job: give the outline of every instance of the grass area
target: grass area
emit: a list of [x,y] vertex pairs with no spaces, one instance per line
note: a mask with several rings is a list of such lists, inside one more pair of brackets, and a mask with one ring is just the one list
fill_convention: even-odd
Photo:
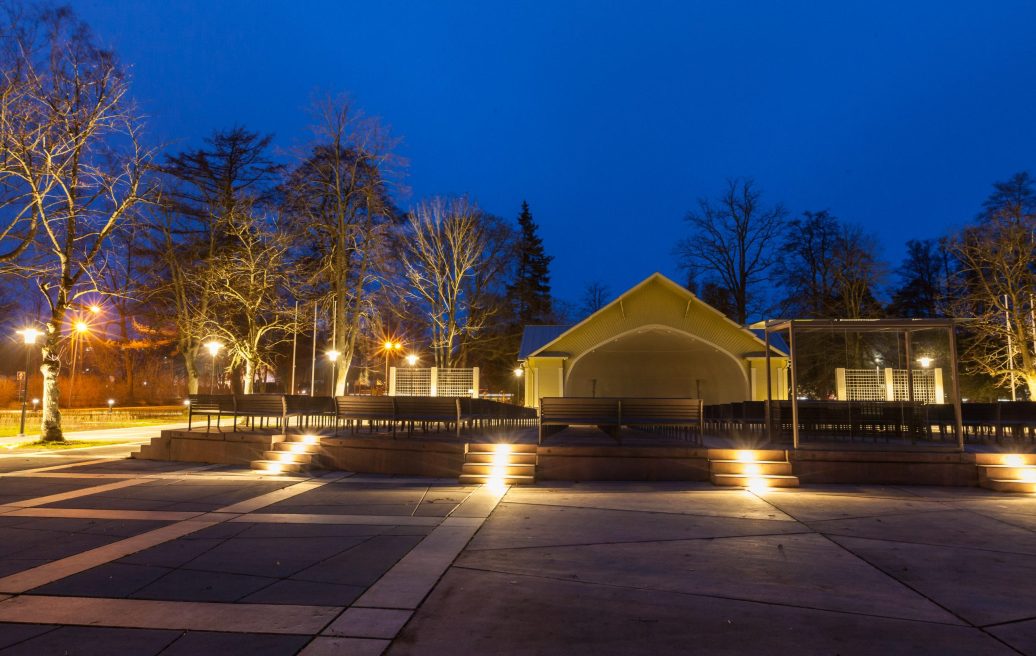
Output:
[[[90,420],[78,420],[74,417],[63,421],[63,430],[67,432],[153,426],[154,425],[172,424],[181,421],[186,421],[186,416],[179,417],[127,418],[116,415],[110,421],[106,418]],[[39,415],[27,417],[26,432],[30,435],[39,433]],[[18,435],[18,425],[0,426],[0,437],[12,437]]]
[[110,446],[118,443],[111,441],[83,440],[75,440],[60,442],[46,442],[38,440],[38,441],[22,443],[13,448],[22,449],[30,448],[33,449],[49,449],[54,450],[89,447],[100,446]]

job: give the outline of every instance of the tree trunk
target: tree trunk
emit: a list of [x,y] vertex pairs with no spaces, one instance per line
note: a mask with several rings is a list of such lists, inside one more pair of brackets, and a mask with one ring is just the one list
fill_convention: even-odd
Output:
[[61,425],[61,415],[59,406],[60,396],[59,382],[60,364],[58,345],[60,338],[61,314],[56,310],[46,326],[44,343],[41,350],[41,361],[40,370],[43,378],[42,385],[41,440],[48,442],[59,442],[64,441]]
[[251,360],[246,360],[244,364],[244,373],[242,387],[242,394],[252,394],[253,390],[255,371],[254,365]]
[[184,358],[187,381],[187,393],[190,395],[195,395],[199,393],[199,375],[196,362],[197,349],[193,349],[184,352]]

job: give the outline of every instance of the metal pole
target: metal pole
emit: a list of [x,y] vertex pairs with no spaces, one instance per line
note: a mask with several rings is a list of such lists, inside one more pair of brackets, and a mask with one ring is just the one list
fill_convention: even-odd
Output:
[[905,355],[907,367],[908,399],[908,401],[912,404],[914,400],[914,393],[912,367],[912,357],[911,348],[912,344],[911,339],[911,333],[908,329],[905,333]]
[[[333,299],[332,320],[333,324],[332,333],[332,351],[338,352],[337,341],[337,298]],[[332,397],[336,396],[337,388],[337,355],[333,362],[331,388],[331,395]]]
[[764,321],[765,360],[766,374],[766,384],[767,388],[766,401],[764,416],[766,424],[766,429],[767,439],[769,443],[773,443],[771,416],[772,390],[770,333],[769,328],[768,321]]
[[294,315],[294,325],[292,347],[292,358],[291,373],[290,394],[295,394],[296,389],[295,386],[296,366],[297,354],[297,340],[299,324],[298,323],[298,302],[296,299]]
[[215,395],[216,373],[216,357],[217,353],[214,349],[212,352],[211,376],[210,389],[210,394]]
[[961,402],[958,370],[957,363],[957,350],[954,324],[951,322],[948,330],[951,365],[951,374],[953,382],[955,425],[957,433],[958,449],[963,452],[965,447],[964,444],[964,439]]
[[26,413],[28,398],[27,399],[28,391],[29,368],[31,364],[31,357],[32,345],[26,344],[26,360],[23,384],[23,395],[21,411],[20,425],[18,437],[25,437],[25,432]]
[[1008,366],[1010,374],[1011,400],[1016,401],[1017,399],[1013,352],[1013,345],[1008,304],[1008,295],[1003,295],[1005,310],[1005,327],[1007,331],[1008,361]]
[[317,319],[317,301],[314,301],[313,316],[312,358],[311,363],[311,384],[309,390],[309,395],[314,397],[315,380],[316,346],[318,334]]
[[794,324],[794,320],[788,322],[789,341],[790,375],[791,377],[789,394],[791,402],[793,432],[793,448],[798,450],[800,441],[798,415],[797,382],[797,371],[795,351]]

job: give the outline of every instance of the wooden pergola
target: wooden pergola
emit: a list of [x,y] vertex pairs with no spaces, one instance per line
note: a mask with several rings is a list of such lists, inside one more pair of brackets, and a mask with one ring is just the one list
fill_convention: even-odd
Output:
[[768,439],[773,442],[772,403],[773,399],[770,361],[771,353],[770,336],[774,333],[787,333],[787,340],[790,374],[790,399],[793,448],[798,449],[800,445],[800,435],[797,387],[798,356],[796,346],[796,335],[806,333],[893,333],[902,335],[904,340],[909,402],[914,402],[914,392],[911,343],[913,333],[921,331],[943,330],[948,337],[949,351],[949,368],[952,385],[952,398],[958,451],[964,451],[964,439],[955,329],[956,323],[953,319],[927,319],[838,319],[828,320],[794,319],[769,320],[762,322],[766,345],[767,401],[765,411],[766,427]]

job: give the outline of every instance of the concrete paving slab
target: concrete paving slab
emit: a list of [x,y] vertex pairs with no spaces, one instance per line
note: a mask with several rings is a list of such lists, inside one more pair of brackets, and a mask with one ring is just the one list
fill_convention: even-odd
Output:
[[641,542],[750,535],[783,534],[809,531],[797,522],[661,513],[652,513],[572,507],[538,506],[507,503],[501,503],[471,544],[470,550],[622,542]]
[[137,590],[169,573],[169,568],[113,563],[109,563],[37,588],[34,593],[86,597],[105,597],[118,598],[127,597]]
[[423,536],[375,536],[352,548],[293,575],[293,580],[323,582],[341,585],[359,586],[365,588],[374,583],[422,540]]
[[338,637],[317,637],[298,654],[302,656],[380,656],[389,645],[391,641],[371,639]]
[[279,512],[277,513],[251,513],[233,520],[238,523],[268,523],[331,524],[351,524],[371,526],[399,526],[403,525],[422,526],[436,526],[441,523],[442,518],[436,517],[414,517],[407,515],[385,515],[363,514],[358,515],[340,514],[325,514],[287,513]]
[[250,538],[239,535],[225,541],[189,562],[188,566],[193,569],[279,578],[285,578],[304,570],[362,543],[368,538],[362,536],[344,537],[302,537]]
[[1011,623],[988,628],[987,631],[1023,654],[1036,654],[1036,618],[1024,621]]
[[364,586],[347,585],[291,579],[277,581],[240,599],[241,603],[288,604],[310,604],[330,606],[349,606],[366,590]]
[[[967,511],[947,510],[939,513],[926,512],[855,519],[827,520],[812,523],[811,527],[824,534],[956,547],[962,547],[1023,554],[1036,555],[1036,532],[1016,527],[998,520]],[[986,556],[976,553],[978,559]]]
[[127,596],[137,599],[206,602],[235,602],[276,582],[277,578],[246,575],[226,572],[202,571],[181,568],[171,571]]
[[893,619],[652,590],[644,590],[528,576],[482,572],[452,568],[387,651],[392,656],[467,654],[637,656],[704,654],[715,656],[754,654],[794,654],[798,656],[917,656],[923,654],[946,656],[1001,656],[1014,653],[976,628]]
[[743,490],[720,490],[709,484],[659,484],[656,490],[652,484],[631,484],[628,489],[621,485],[596,483],[575,485],[568,487],[532,487],[516,486],[511,488],[503,501],[510,503],[521,503],[677,514],[686,514],[791,521],[791,518],[753,494]]
[[293,656],[310,640],[306,636],[217,633],[190,631],[184,634],[161,652],[161,656],[234,656],[238,655],[257,656]]
[[821,494],[812,493],[811,488],[796,490],[797,494],[775,494],[769,493],[763,498],[789,516],[799,521],[807,522],[858,517],[869,517],[898,514],[948,510],[954,507],[942,501],[914,498],[899,498]]
[[880,616],[959,624],[957,618],[821,536],[801,534],[641,543],[602,544],[583,546],[467,551],[456,561],[458,566],[495,571],[638,588],[775,603]]
[[1036,617],[1036,595],[1032,594],[1033,582],[1036,578],[1036,556],[927,545],[920,545],[869,539],[832,536],[833,540],[885,572],[968,621],[979,626]]
[[25,641],[4,650],[4,656],[40,656],[46,654],[58,654],[70,656],[110,656],[114,654],[123,654],[139,656],[157,655],[180,636],[178,631],[67,626],[61,627]]
[[171,541],[128,555],[113,562],[124,564],[168,568],[178,568],[223,542],[223,538],[193,539],[184,538]]
[[341,607],[308,606],[298,605],[292,606],[253,604],[233,604],[144,600],[136,599],[109,599],[23,595],[0,602],[0,622],[43,623],[53,624],[210,631],[244,633],[315,635],[342,611]]
[[55,625],[42,625],[20,624],[0,623],[0,649],[2,649],[59,628]]
[[348,608],[322,633],[325,635],[370,638],[391,639],[395,637],[411,617],[414,612],[407,610],[399,610],[376,608]]

